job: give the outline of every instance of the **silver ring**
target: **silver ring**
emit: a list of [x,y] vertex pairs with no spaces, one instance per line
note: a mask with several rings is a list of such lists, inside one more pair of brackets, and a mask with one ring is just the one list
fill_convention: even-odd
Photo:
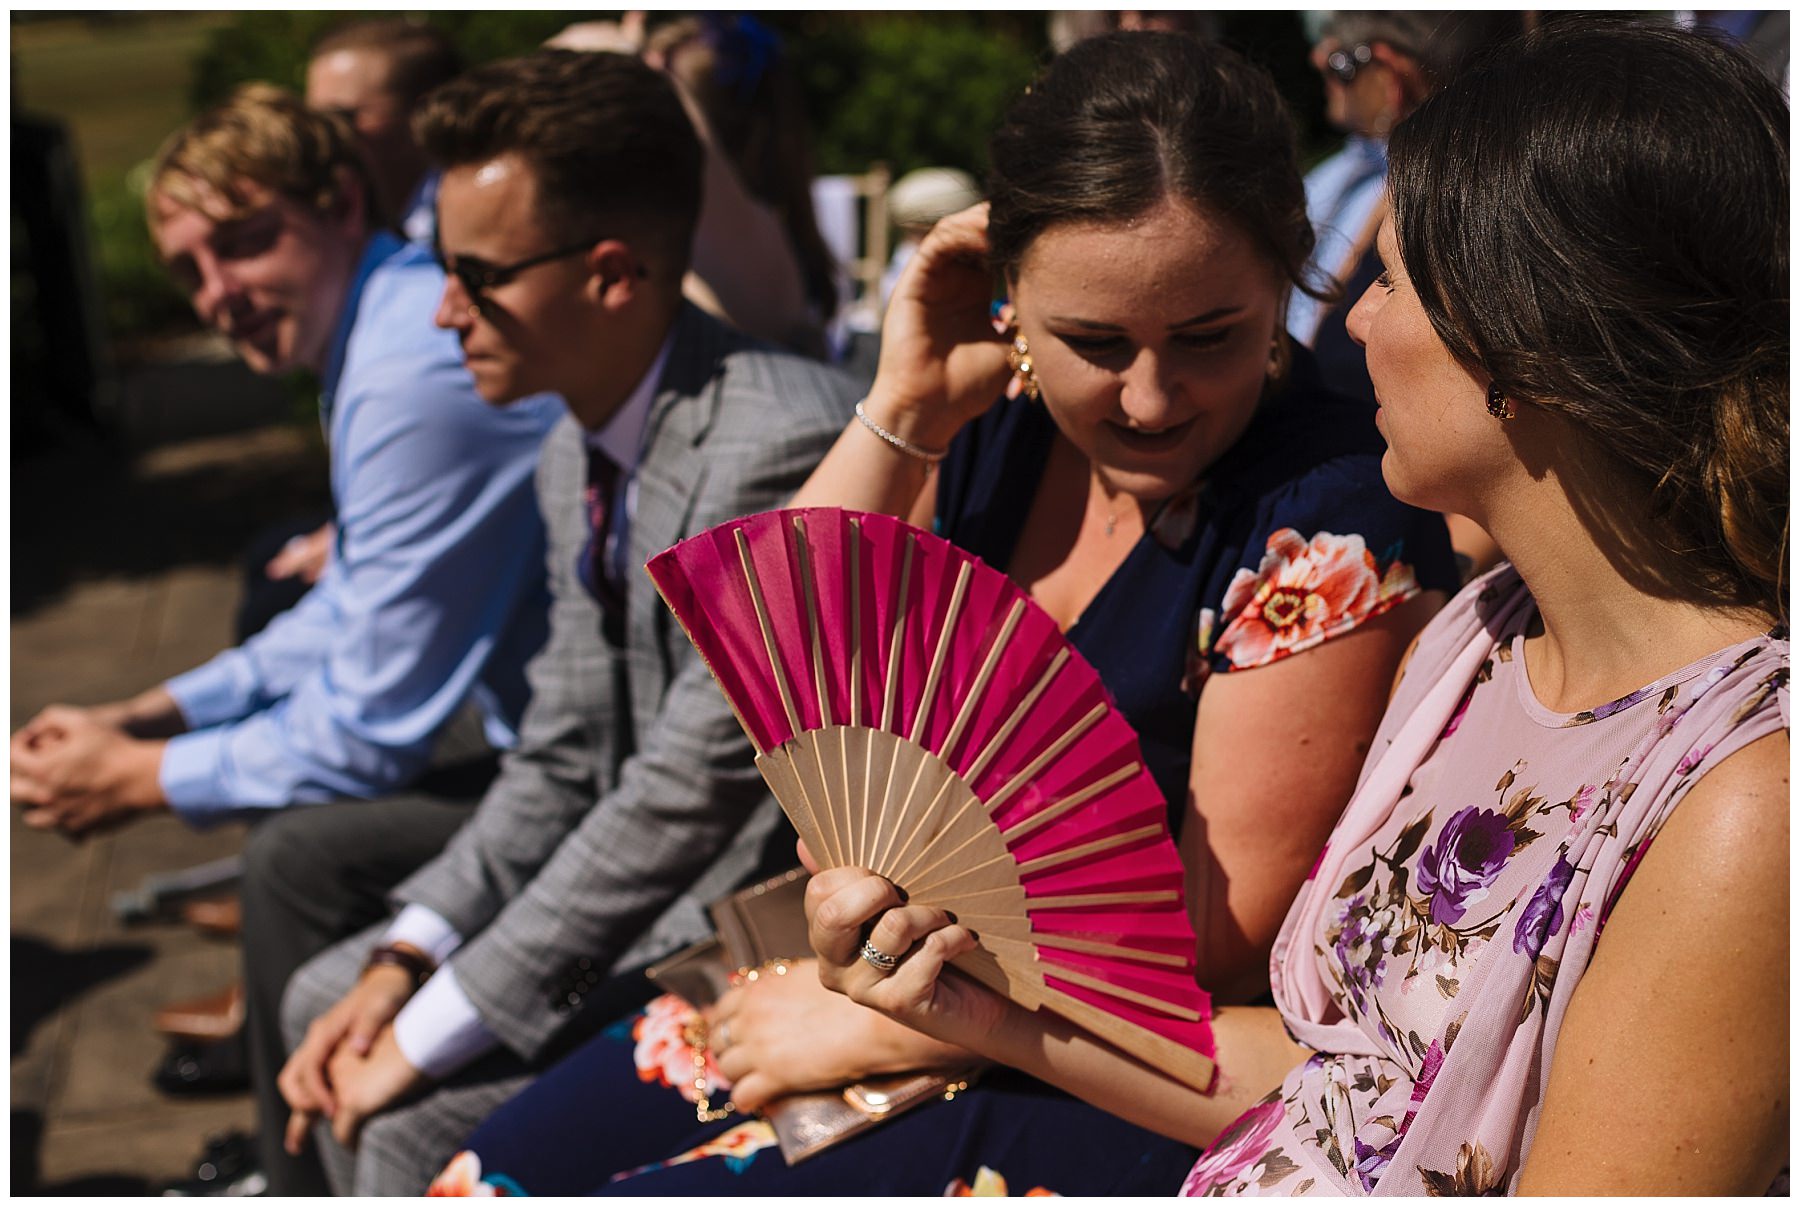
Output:
[[860,958],[885,976],[891,974],[897,967],[900,961],[900,957],[888,954],[875,947],[868,939],[862,943],[859,953]]
[[720,1053],[730,1045],[730,1020],[726,1019],[719,1022],[713,1029],[711,1047],[715,1053]]

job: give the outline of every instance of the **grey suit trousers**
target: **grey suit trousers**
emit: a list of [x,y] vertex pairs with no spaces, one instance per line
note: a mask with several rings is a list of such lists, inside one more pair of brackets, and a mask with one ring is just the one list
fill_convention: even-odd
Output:
[[287,1155],[281,1144],[288,1112],[276,1081],[288,1053],[279,1022],[280,1002],[290,978],[303,963],[352,932],[390,916],[386,896],[393,886],[434,856],[469,817],[496,768],[491,756],[429,771],[414,790],[371,801],[346,801],[280,810],[254,826],[244,852],[245,870],[241,883],[247,1050],[258,1115],[258,1154],[274,1195],[315,1195],[328,1193],[316,1162]]
[[[530,1083],[541,1071],[501,1048],[466,1067],[425,1095],[383,1112],[366,1123],[354,1153],[336,1142],[325,1122],[315,1128],[314,1142],[332,1191],[341,1195],[420,1196],[480,1122]],[[363,954],[378,941],[389,922],[383,920],[310,961],[291,980],[281,1008],[282,1029],[290,1052],[301,1040],[309,1023],[345,996],[361,975]],[[588,998],[596,1024],[627,1013],[651,995],[649,983],[636,968],[604,982]]]

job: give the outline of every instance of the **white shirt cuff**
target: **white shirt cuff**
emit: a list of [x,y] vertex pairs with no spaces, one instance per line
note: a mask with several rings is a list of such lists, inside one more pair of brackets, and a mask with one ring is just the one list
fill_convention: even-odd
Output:
[[383,935],[380,945],[405,943],[425,953],[435,965],[441,967],[454,951],[462,945],[463,937],[440,914],[424,905],[408,903]]
[[433,975],[400,1012],[394,1022],[394,1037],[401,1053],[416,1070],[435,1080],[442,1081],[500,1044],[498,1039],[486,1027],[477,1011],[457,982],[454,971],[446,965]]

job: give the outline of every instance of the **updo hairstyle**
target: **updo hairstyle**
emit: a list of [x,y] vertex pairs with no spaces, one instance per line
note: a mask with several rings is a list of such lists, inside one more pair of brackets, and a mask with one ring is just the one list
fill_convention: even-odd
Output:
[[1081,42],[1057,59],[1012,107],[990,143],[988,235],[991,261],[1012,278],[1031,243],[1049,227],[1069,221],[1126,224],[1173,196],[1207,215],[1229,221],[1256,245],[1266,260],[1294,287],[1324,298],[1302,273],[1315,243],[1295,151],[1293,123],[1270,75],[1227,48],[1208,45],[1188,34],[1137,31],[1106,34]]
[[1671,553],[1690,586],[1708,600],[1786,617],[1785,545],[1788,520],[1788,108],[1780,92],[1746,56],[1709,38],[1670,27],[1581,19],[1555,23],[1488,56],[1446,86],[1396,129],[1390,144],[1390,188],[1400,257],[1429,320],[1452,354],[1514,399],[1563,416],[1649,488],[1647,533]]

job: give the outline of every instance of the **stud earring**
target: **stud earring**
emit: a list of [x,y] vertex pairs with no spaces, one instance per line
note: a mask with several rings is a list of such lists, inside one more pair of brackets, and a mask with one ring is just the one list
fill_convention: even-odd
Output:
[[1015,397],[1022,393],[1027,399],[1034,402],[1039,401],[1041,394],[1041,387],[1036,377],[1027,339],[1014,326],[1010,332],[1011,338],[1008,349],[1008,359],[1013,372],[1013,379],[1008,391],[1010,396]]
[[481,311],[479,304],[472,304],[467,307],[466,312],[467,316],[471,318],[479,318]]
[[1497,383],[1491,383],[1487,393],[1486,406],[1488,413],[1498,420],[1505,421],[1515,418],[1516,410],[1511,401]]

